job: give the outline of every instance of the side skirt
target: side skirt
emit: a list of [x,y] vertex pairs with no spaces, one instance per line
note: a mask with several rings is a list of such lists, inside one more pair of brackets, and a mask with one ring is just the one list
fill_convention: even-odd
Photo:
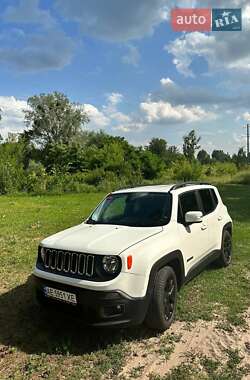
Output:
[[206,269],[206,267],[217,259],[218,259],[221,253],[221,251],[219,250],[215,250],[210,253],[204,258],[202,259],[190,269],[185,278],[185,284],[202,272],[205,267]]

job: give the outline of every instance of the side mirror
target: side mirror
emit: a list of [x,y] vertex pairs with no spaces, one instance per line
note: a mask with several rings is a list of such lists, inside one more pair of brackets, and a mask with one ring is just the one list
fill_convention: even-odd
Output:
[[203,217],[203,213],[200,211],[190,211],[185,214],[185,221],[187,224],[200,223],[202,222]]

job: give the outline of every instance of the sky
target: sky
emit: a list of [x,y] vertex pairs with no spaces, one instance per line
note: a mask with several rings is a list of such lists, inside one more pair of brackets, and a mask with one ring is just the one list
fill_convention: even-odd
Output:
[[[3,113],[0,125],[0,134],[5,137],[10,132],[21,132],[24,128],[23,109],[27,108],[27,99],[32,95],[57,91],[65,93],[71,101],[82,104],[91,121],[86,128],[96,131],[102,129],[108,133],[125,137],[132,144],[145,145],[154,137],[165,138],[170,145],[176,145],[181,149],[183,135],[193,129],[201,136],[201,146],[209,152],[215,149],[222,149],[230,153],[237,152],[239,148],[246,145],[244,126],[250,119],[250,3],[244,0],[210,1],[122,0],[0,0],[0,107]],[[242,8],[242,31],[228,32],[175,32],[171,29],[170,11],[176,7]]]

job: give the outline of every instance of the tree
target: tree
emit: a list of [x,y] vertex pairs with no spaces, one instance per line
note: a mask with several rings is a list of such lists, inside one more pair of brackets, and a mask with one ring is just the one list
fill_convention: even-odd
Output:
[[28,137],[39,144],[46,146],[48,144],[68,144],[81,133],[81,127],[89,121],[88,117],[84,110],[75,103],[71,103],[67,97],[63,94],[58,92],[54,92],[50,94],[42,94],[33,96],[28,99],[28,109],[24,110],[26,127],[31,128],[26,133],[26,137]]
[[162,158],[164,158],[166,154],[167,144],[166,140],[159,138],[152,138],[152,139],[149,143],[148,149],[153,153]]
[[140,156],[141,154],[141,167],[142,173],[144,178],[147,179],[151,180],[156,178],[159,177],[164,169],[164,164],[163,162],[159,157],[148,150],[143,150],[145,151],[141,151]]
[[192,161],[192,162],[185,160],[184,160],[176,163],[175,162],[174,169],[174,173],[175,179],[179,180],[180,181],[197,181],[200,177],[202,173],[202,166],[196,161]]
[[195,152],[199,149],[200,149],[199,143],[201,139],[201,137],[197,137],[196,134],[195,130],[191,130],[188,134],[183,137],[183,142],[184,140],[183,147],[183,153],[186,158],[190,161],[192,161],[193,160],[195,156]]
[[[2,118],[2,110],[0,107],[0,122]],[[3,138],[1,134],[0,135],[0,145],[3,141]]]
[[164,160],[167,166],[182,159],[183,157],[181,153],[179,152],[177,147],[173,145],[174,146],[169,146],[166,151],[166,154]]
[[211,160],[210,155],[203,149],[199,151],[197,157],[198,161],[202,164],[209,164]]
[[212,153],[212,158],[214,161],[223,162],[221,163],[226,162],[230,162],[231,160],[231,158],[229,154],[224,152],[223,150],[214,150]]
[[232,158],[233,162],[237,165],[238,168],[244,167],[247,163],[248,162],[246,153],[245,152],[243,147],[242,147],[238,149],[238,154],[234,154]]

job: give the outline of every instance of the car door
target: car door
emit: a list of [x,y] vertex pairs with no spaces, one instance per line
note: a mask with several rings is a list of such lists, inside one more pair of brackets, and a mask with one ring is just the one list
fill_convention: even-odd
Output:
[[192,191],[188,191],[179,195],[178,204],[178,214],[177,221],[180,239],[181,241],[181,247],[186,263],[187,271],[202,259],[202,257],[208,254],[210,247],[209,234],[209,230],[207,225],[203,221],[200,223],[195,223],[188,225],[185,222],[185,216],[186,212],[193,211],[202,211],[201,203],[196,189]]
[[209,248],[210,252],[217,248],[218,244],[218,240],[220,237],[219,235],[221,230],[219,225],[220,219],[217,208],[218,202],[218,200],[215,194],[213,189],[207,188],[206,189],[202,189],[198,190],[202,205],[203,218],[203,222],[207,225],[209,234]]

